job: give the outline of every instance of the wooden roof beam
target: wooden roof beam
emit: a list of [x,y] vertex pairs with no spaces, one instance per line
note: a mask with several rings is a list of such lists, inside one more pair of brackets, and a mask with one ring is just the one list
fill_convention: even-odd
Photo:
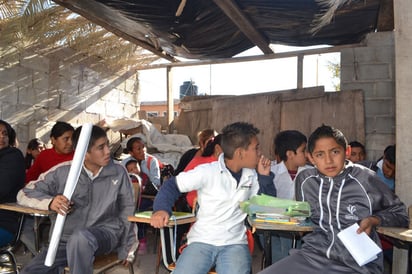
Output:
[[[145,42],[140,40],[109,24],[104,19],[100,13],[100,17],[92,12],[96,11],[96,7],[101,3],[94,1],[86,0],[88,1],[76,0],[52,0],[56,3],[82,16],[88,20],[102,27],[111,32],[117,36],[122,38],[134,44],[151,52],[156,55],[169,61],[174,63],[179,61],[172,56],[160,50]],[[91,4],[94,8],[86,9],[85,5],[89,6],[89,8]]]
[[242,10],[240,10],[236,3],[232,0],[214,0],[215,4],[226,14],[239,29],[251,42],[261,49],[264,54],[274,54],[273,50],[269,47],[269,43],[267,41],[256,29],[249,20],[244,14]]

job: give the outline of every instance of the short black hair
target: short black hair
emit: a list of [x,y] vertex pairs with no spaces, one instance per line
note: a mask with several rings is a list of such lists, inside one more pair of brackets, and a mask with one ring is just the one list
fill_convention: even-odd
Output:
[[[104,137],[108,138],[107,137],[105,130],[99,126],[93,125],[91,132],[90,140],[89,141],[87,151],[90,151],[91,148],[98,139]],[[79,139],[82,127],[83,126],[80,126],[74,131],[72,136],[73,148],[76,149]]]
[[275,154],[279,156],[282,161],[286,161],[287,159],[287,151],[291,150],[296,153],[297,149],[303,144],[307,144],[307,139],[305,135],[302,133],[296,130],[287,130],[279,132],[275,137],[274,140],[274,146],[276,151]]
[[337,143],[339,145],[344,149],[346,150],[348,144],[346,138],[342,132],[338,129],[331,126],[325,125],[321,125],[323,126],[318,127],[310,136],[308,139],[308,143],[307,146],[309,153],[313,153],[313,151],[315,147],[317,141],[322,138],[333,138]]
[[396,163],[396,145],[390,145],[386,147],[384,151],[384,158],[390,162],[390,163],[395,165]]
[[58,138],[58,137],[62,136],[65,132],[69,131],[74,132],[74,128],[69,123],[61,121],[57,121],[55,125],[53,126],[51,130],[50,137]]
[[256,136],[260,131],[250,123],[242,122],[236,122],[225,126],[222,130],[222,140],[221,145],[224,155],[224,157],[228,159],[232,159],[234,155],[234,151],[238,148],[247,148],[251,142],[251,139]]
[[353,148],[354,147],[358,147],[362,149],[363,153],[367,153],[366,152],[365,146],[361,143],[357,141],[351,141],[349,144],[349,146]]
[[127,153],[133,150],[133,144],[138,141],[141,142],[145,145],[145,144],[144,140],[140,137],[133,137],[131,138],[127,141],[126,148],[124,152]]

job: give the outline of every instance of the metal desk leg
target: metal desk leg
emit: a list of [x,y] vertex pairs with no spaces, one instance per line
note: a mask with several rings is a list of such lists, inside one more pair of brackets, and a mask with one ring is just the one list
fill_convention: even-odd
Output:
[[272,263],[272,250],[271,252],[272,247],[271,238],[271,234],[269,231],[265,230],[263,233],[264,241],[264,257],[265,255],[264,268],[265,268],[271,265]]
[[40,234],[39,230],[40,220],[41,217],[34,215],[34,224],[33,226],[35,238],[35,249],[38,253],[40,251],[40,247],[39,249],[40,243]]

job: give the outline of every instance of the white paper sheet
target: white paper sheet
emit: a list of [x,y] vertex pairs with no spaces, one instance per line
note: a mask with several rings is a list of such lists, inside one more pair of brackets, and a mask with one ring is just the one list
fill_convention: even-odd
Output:
[[[88,123],[88,124],[83,125],[81,131],[74,155],[72,163],[66,182],[65,188],[63,194],[66,197],[70,200],[73,193],[77,184],[78,179],[80,174],[90,138],[91,132],[93,125]],[[53,230],[51,239],[44,265],[49,266],[49,267],[53,265],[61,236],[66,216],[58,214],[55,225]]]
[[338,237],[343,243],[360,267],[376,259],[378,254],[382,251],[380,247],[364,232],[359,234],[356,232],[359,227],[358,223],[354,223],[353,225],[343,230],[337,234]]

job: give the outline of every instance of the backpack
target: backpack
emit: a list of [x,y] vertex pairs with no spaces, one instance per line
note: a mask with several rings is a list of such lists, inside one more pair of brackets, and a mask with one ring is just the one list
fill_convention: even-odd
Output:
[[[147,161],[147,168],[150,172],[150,168],[151,162],[154,158],[157,162],[158,161],[160,172],[160,182],[161,184],[166,180],[172,176],[173,176],[174,170],[173,166],[170,164],[160,162],[158,159],[152,156],[148,156]],[[143,187],[143,191],[142,194],[151,195],[156,195],[158,191],[158,188],[151,182],[149,180],[148,176],[144,173],[142,177],[144,183]]]

